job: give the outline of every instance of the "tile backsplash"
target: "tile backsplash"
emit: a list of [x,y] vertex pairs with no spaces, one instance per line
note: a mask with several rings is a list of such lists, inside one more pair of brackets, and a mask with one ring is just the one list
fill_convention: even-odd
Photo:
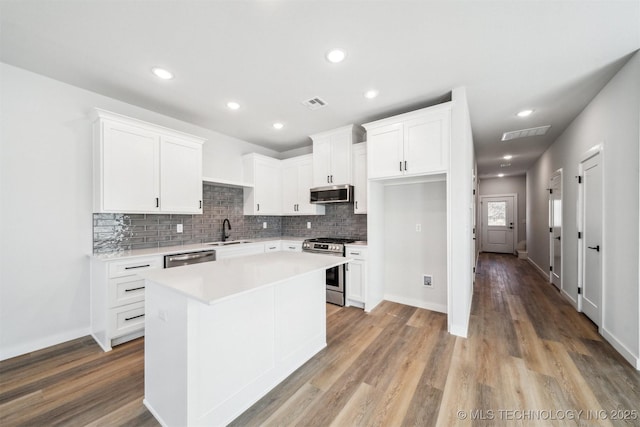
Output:
[[[147,214],[93,214],[93,249],[96,253],[210,242],[222,240],[222,221],[227,217],[231,223],[230,240],[278,237],[284,236],[305,237],[350,237],[366,241],[366,215],[354,215],[352,204],[330,204],[326,206],[326,216],[302,216],[290,217],[268,216],[243,216],[243,190],[239,188],[224,187],[205,183],[203,187],[203,215]],[[175,227],[179,224],[183,224],[183,232],[178,234]],[[311,229],[307,229],[307,222],[311,222]],[[263,229],[263,222],[267,222],[267,228]]]

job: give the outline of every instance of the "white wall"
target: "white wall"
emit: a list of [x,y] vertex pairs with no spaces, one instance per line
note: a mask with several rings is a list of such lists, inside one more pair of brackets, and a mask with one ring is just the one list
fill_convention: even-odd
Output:
[[[479,195],[483,196],[499,194],[517,194],[518,198],[518,217],[516,221],[518,233],[518,240],[515,242],[516,246],[519,241],[526,241],[526,175],[512,176],[500,178],[490,178],[480,179],[479,186]],[[478,225],[480,228],[481,222],[480,211],[478,208]],[[477,236],[480,237],[480,232]]]
[[603,247],[604,287],[604,315],[600,332],[618,351],[640,369],[639,252],[636,237],[639,232],[639,209],[640,81],[640,54],[636,53],[579,115],[527,173],[527,244],[530,259],[544,270],[548,269],[549,251],[547,225],[547,189],[550,176],[556,169],[563,168],[563,214],[564,234],[563,285],[567,290],[567,297],[577,302],[578,267],[577,238],[577,203],[578,185],[576,179],[580,157],[590,148],[600,143],[604,144],[603,169],[605,218]]
[[[385,186],[384,191],[384,239],[385,253],[384,276],[384,299],[441,312],[447,312],[447,236],[446,185],[444,181],[436,182]],[[422,285],[422,274],[433,275],[433,287],[429,288]],[[421,227],[421,232],[415,231],[418,223]]]
[[472,232],[475,200],[473,194],[473,190],[475,171],[475,158],[466,91],[462,86],[452,91],[452,108],[450,162],[449,171],[447,175],[447,195],[449,216],[447,225],[449,238],[448,267],[449,274],[448,311],[448,328],[452,334],[463,336],[467,335],[473,292],[473,270],[475,262],[475,246]]
[[207,138],[204,167],[205,176],[217,176],[230,181],[240,181],[242,177],[240,154],[253,151],[276,157],[277,153],[248,143],[41,76],[0,62],[0,236],[0,360],[88,334],[89,322],[89,255],[92,249],[91,124],[89,116],[94,106]]

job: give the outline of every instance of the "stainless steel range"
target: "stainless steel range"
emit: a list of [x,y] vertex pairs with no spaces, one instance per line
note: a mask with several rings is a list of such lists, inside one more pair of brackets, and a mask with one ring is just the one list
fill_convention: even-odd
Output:
[[[327,302],[341,306],[345,305],[345,273],[346,265],[340,265],[326,270],[326,294]],[[316,238],[314,239],[308,239],[303,242],[302,249],[305,252],[316,253],[344,257],[346,244],[353,243],[356,239],[326,238]]]

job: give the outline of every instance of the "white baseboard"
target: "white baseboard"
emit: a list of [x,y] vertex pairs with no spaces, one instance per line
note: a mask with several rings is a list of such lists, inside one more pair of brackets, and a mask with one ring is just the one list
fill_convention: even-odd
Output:
[[149,402],[144,397],[143,402],[144,405],[159,423],[160,425],[164,427],[168,426],[168,424],[166,424],[162,418]]
[[89,327],[88,327],[62,333],[35,340],[25,343],[18,344],[0,349],[0,361],[29,353],[69,341],[89,335],[91,332]]
[[527,257],[527,261],[533,266],[545,277],[547,281],[549,280],[549,276],[548,272],[546,272],[539,266],[529,257],[528,259]]
[[599,328],[599,333],[605,338],[607,342],[613,346],[615,350],[625,358],[635,369],[640,370],[640,357],[633,354],[631,350],[630,350],[611,333],[604,328]]
[[563,289],[560,292],[560,293],[573,307],[577,312],[578,310],[578,304],[576,300],[569,294]]
[[385,300],[398,303],[410,306],[421,308],[429,310],[443,313],[447,314],[447,306],[444,304],[440,304],[409,298],[404,297],[395,295],[385,294],[383,299]]

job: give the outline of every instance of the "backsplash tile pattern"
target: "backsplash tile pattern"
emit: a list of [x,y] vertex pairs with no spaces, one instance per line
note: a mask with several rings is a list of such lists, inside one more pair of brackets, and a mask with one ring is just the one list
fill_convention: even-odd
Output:
[[[229,218],[232,228],[229,239],[276,238],[283,236],[306,237],[351,237],[361,240],[366,240],[366,215],[354,215],[352,204],[330,204],[326,206],[326,216],[279,217],[275,216],[243,216],[243,189],[226,187],[205,183],[203,187],[203,215],[145,214],[129,214],[125,213],[93,215],[93,251],[97,253],[211,242],[222,240],[222,223],[225,218]],[[177,224],[183,224],[183,233],[177,233],[176,228]],[[311,222],[312,228],[306,229],[307,222]],[[268,228],[263,230],[263,222],[267,222]]]

